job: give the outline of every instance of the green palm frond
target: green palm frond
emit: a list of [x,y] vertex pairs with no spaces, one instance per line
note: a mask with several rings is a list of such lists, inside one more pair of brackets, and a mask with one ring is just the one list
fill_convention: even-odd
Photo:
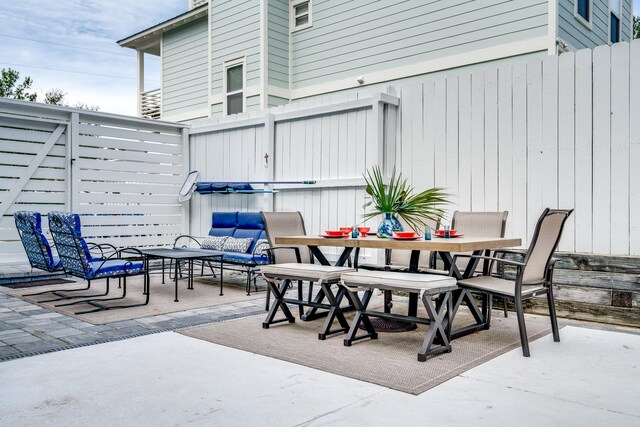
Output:
[[364,174],[366,185],[366,192],[370,198],[362,208],[372,208],[363,215],[365,221],[384,213],[389,212],[398,214],[414,231],[421,231],[429,220],[436,222],[444,216],[445,212],[444,207],[450,203],[448,199],[449,195],[441,188],[433,188],[414,194],[414,190],[400,172],[396,174],[395,167],[386,186],[379,166],[375,166]]

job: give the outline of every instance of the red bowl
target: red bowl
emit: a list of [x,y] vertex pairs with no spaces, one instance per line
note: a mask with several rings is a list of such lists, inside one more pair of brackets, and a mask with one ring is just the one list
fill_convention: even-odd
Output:
[[340,227],[340,231],[344,233],[343,234],[351,233],[353,229],[352,227]]
[[[457,230],[455,229],[451,229],[450,231],[450,235],[456,235]],[[444,231],[445,230],[441,229],[439,230],[438,231],[439,235],[442,236],[444,235]]]
[[394,234],[396,237],[405,238],[409,238],[417,236],[415,235],[417,234],[413,231],[405,231],[401,232],[394,232]]
[[343,231],[339,230],[327,230],[325,231],[326,235],[331,236],[343,236],[345,233]]

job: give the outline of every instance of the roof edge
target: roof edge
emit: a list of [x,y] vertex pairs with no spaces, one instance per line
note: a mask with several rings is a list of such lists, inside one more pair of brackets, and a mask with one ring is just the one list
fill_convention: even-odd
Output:
[[123,47],[135,48],[134,43],[143,39],[151,36],[158,35],[170,28],[172,29],[176,27],[192,21],[201,17],[208,15],[208,2],[198,7],[141,31],[117,41],[117,44]]

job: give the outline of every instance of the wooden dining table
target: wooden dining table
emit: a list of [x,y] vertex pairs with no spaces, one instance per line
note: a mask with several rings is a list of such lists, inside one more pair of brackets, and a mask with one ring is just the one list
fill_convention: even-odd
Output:
[[[456,266],[452,265],[453,257],[452,253],[469,252],[479,255],[488,250],[517,247],[522,244],[521,238],[467,237],[463,236],[450,238],[434,237],[429,241],[422,238],[410,239],[380,238],[376,236],[371,236],[354,238],[348,237],[327,237],[306,235],[304,236],[284,236],[275,238],[275,243],[279,245],[303,245],[308,247],[318,262],[324,265],[332,265],[320,249],[322,247],[336,247],[344,248],[334,265],[343,266],[347,261],[354,250],[356,251],[356,267],[359,250],[364,248],[385,250],[387,261],[391,250],[408,250],[412,251],[409,268],[409,272],[418,272],[419,259],[421,251],[432,251],[437,253],[443,261],[445,270],[451,271],[453,277],[459,279],[470,277],[477,269],[478,259],[471,259],[464,271],[460,272]],[[452,338],[463,336],[481,329],[488,328],[487,314],[489,301],[486,297],[480,309],[474,299],[466,290],[457,290],[454,300],[454,314],[463,302],[468,306],[475,320],[475,324],[464,327],[452,332]],[[415,315],[417,308],[417,295],[410,295],[408,311],[410,315]],[[316,317],[313,309],[307,313],[306,318],[310,319]],[[316,297],[320,302],[324,296],[320,292]],[[487,274],[487,264],[484,264],[484,273]],[[385,299],[385,311],[389,309],[387,303]]]

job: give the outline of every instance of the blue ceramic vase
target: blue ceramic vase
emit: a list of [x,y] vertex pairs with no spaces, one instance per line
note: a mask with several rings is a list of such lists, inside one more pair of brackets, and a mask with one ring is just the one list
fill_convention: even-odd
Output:
[[395,216],[388,212],[386,212],[384,218],[380,224],[377,231],[379,237],[385,238],[393,236],[394,231],[403,231],[403,228],[401,224]]

